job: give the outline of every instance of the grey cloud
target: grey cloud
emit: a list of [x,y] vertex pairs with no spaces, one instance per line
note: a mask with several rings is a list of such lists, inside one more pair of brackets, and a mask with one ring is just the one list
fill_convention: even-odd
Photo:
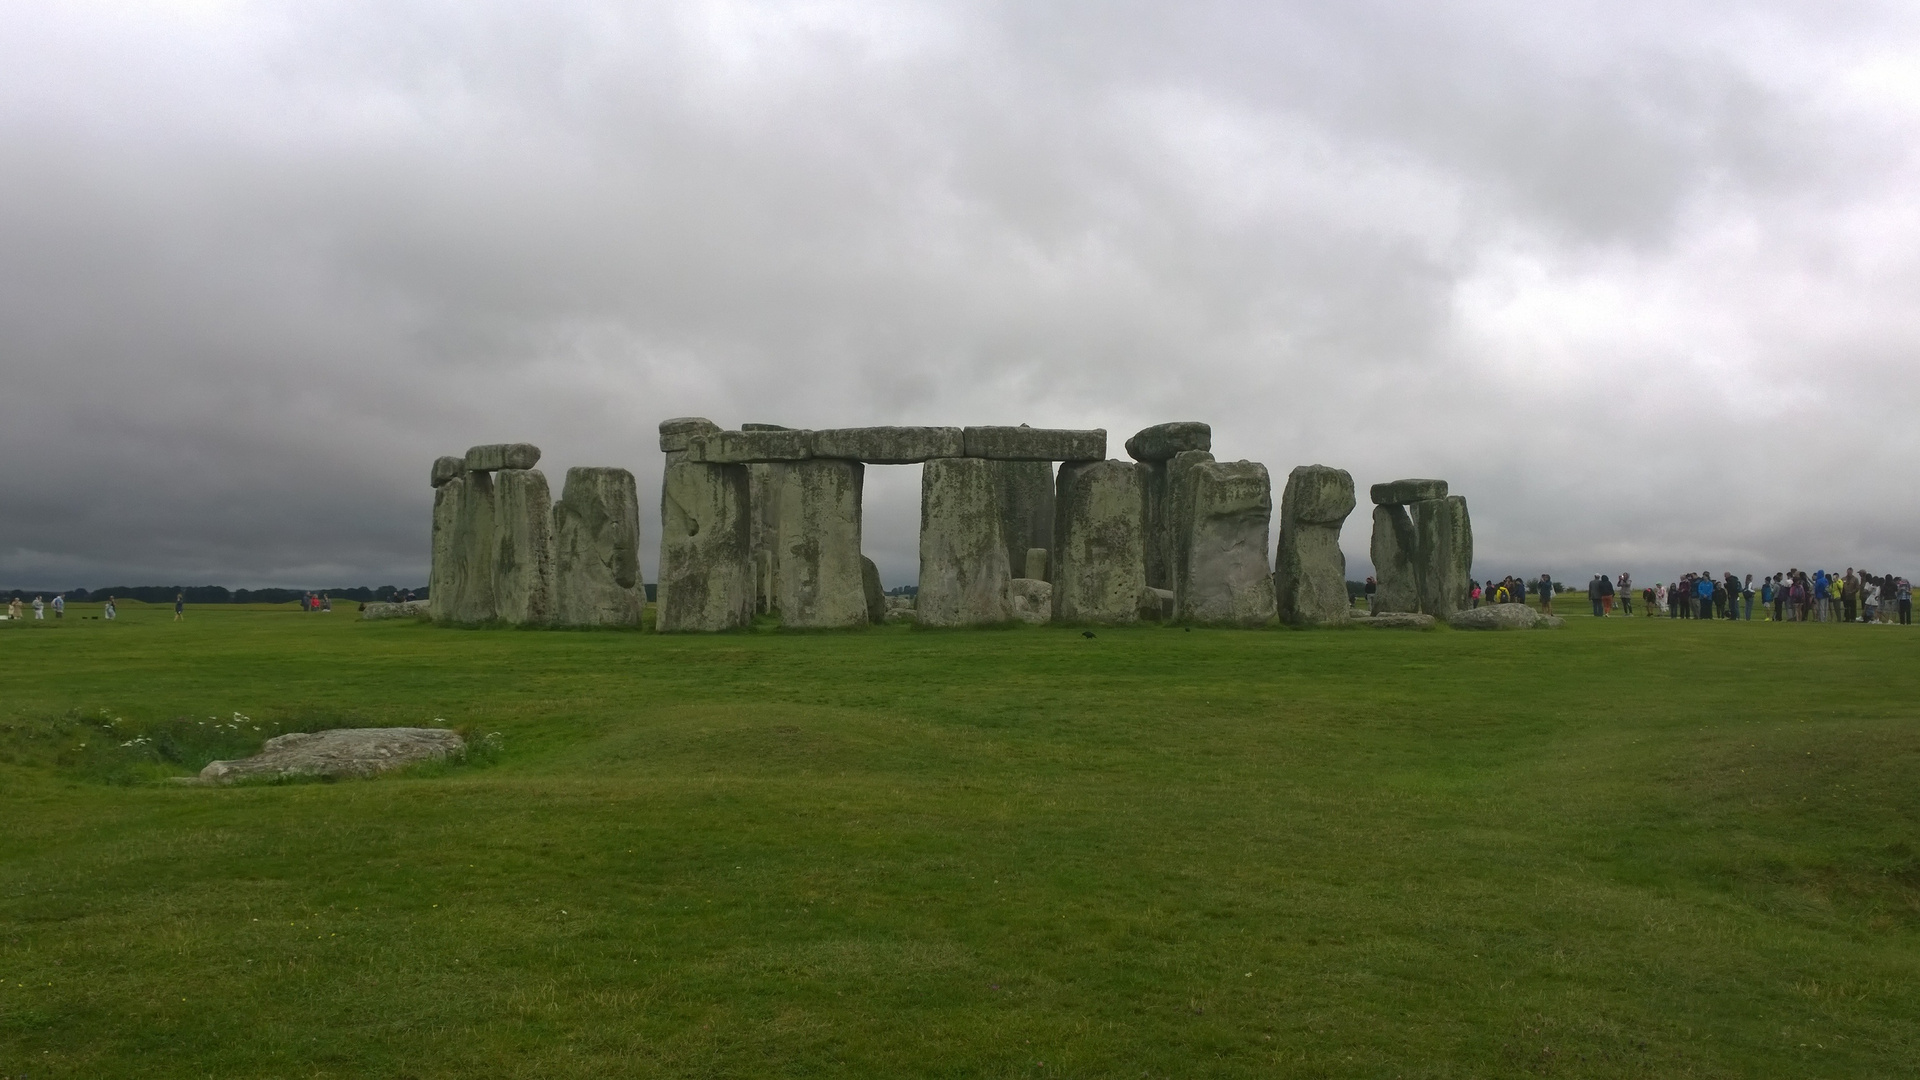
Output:
[[[1707,561],[1915,564],[1907,416],[1915,404],[1913,92],[1875,73],[1920,37],[1895,6],[1221,4],[1147,5],[338,5],[271,11],[209,7],[169,13],[26,6],[0,44],[0,375],[0,579],[39,586],[138,578],[294,585],[424,579],[427,463],[437,454],[507,437],[541,443],[551,475],[571,464],[626,464],[658,498],[653,425],[671,414],[816,426],[874,422],[1090,424],[1115,433],[1176,416],[1211,420],[1222,456],[1344,465],[1361,481],[1442,474],[1473,502],[1484,568],[1631,569],[1650,579]],[[891,582],[912,578],[918,494],[913,469],[870,478],[869,547]],[[1792,512],[1813,491],[1846,513]],[[1355,518],[1346,545],[1363,567],[1365,521]]]

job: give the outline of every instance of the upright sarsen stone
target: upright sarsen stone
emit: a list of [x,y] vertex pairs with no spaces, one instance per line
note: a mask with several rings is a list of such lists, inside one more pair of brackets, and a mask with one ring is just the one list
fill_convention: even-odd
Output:
[[1313,464],[1292,469],[1282,499],[1280,536],[1274,576],[1278,616],[1294,626],[1311,626],[1345,621],[1351,608],[1346,588],[1344,556],[1339,544],[1341,526],[1356,504],[1353,481],[1348,471]]
[[553,621],[553,577],[552,508],[547,480],[538,469],[503,469],[493,473],[496,507],[496,523],[494,587],[497,618],[511,625],[541,625]]
[[1184,571],[1174,591],[1174,617],[1195,622],[1248,627],[1265,625],[1274,618],[1276,600],[1266,556],[1272,512],[1271,484],[1268,471],[1260,462],[1202,462],[1192,469],[1188,510],[1189,530],[1184,545]]
[[989,472],[995,488],[996,508],[1010,569],[1021,570],[1026,553],[1033,548],[1052,548],[1055,511],[1054,468],[1050,461],[990,460]]
[[491,622],[498,617],[495,601],[495,496],[492,473],[472,472],[453,477],[436,491],[434,580],[430,588],[433,618],[441,624],[467,625]]
[[1465,499],[1459,495],[1416,502],[1408,507],[1417,544],[1422,612],[1444,619],[1467,605],[1472,579],[1473,548],[1470,522]]
[[568,469],[561,498],[554,506],[554,622],[568,626],[638,626],[646,602],[637,560],[640,535],[636,481],[626,469],[577,467]]
[[1421,611],[1421,589],[1418,544],[1411,519],[1405,506],[1396,504],[1375,505],[1370,551],[1376,577],[1375,608],[1380,613],[1402,612],[1412,613]]
[[862,574],[861,531],[861,498],[865,466],[853,460],[812,459],[776,465],[774,486],[779,504],[777,514],[775,598],[783,626],[810,628],[865,626],[868,618]]
[[[777,521],[780,502],[776,486],[785,475],[781,465],[768,463],[747,464],[749,483],[750,525],[749,535],[750,556],[755,586],[755,611],[768,614],[774,610],[778,567],[775,547],[778,532]],[[741,432],[776,431],[792,430],[777,425],[746,423],[741,425]]]
[[884,622],[887,610],[887,603],[883,585],[876,565],[871,558],[862,556],[862,566],[863,588],[869,624],[878,625]]
[[749,510],[747,470],[744,465],[717,465],[687,462],[682,455],[669,451],[662,487],[662,530],[657,597],[657,630],[664,632],[731,630],[751,623],[755,591],[749,557]]
[[[1162,512],[1162,544],[1165,555],[1168,588],[1187,575],[1189,564],[1189,549],[1193,533],[1193,476],[1196,469],[1215,460],[1210,452],[1199,450],[1183,450],[1164,464],[1165,503]],[[1271,578],[1267,589],[1271,591]]]
[[1011,621],[1013,615],[1009,593],[1010,559],[1001,528],[1001,476],[997,467],[1005,463],[978,458],[935,458],[924,464],[920,532],[920,569],[916,608],[920,625],[940,627],[990,625]]
[[1060,467],[1057,485],[1052,601],[1055,621],[1129,623],[1137,621],[1145,583],[1141,480],[1132,462],[1108,460],[1093,462],[1070,462]]

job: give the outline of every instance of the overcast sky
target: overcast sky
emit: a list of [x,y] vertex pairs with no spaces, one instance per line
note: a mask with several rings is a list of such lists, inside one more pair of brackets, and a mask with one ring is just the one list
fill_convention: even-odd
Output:
[[[308,586],[425,582],[432,457],[491,440],[537,442],[556,495],[567,465],[625,465],[640,477],[647,578],[658,556],[658,421],[680,415],[805,427],[913,423],[1106,427],[1112,455],[1139,426],[1178,418],[1212,423],[1216,457],[1265,461],[1279,486],[1295,464],[1336,464],[1365,484],[1406,476],[1442,476],[1473,510],[1479,575],[1552,570],[1557,576],[1851,565],[1920,573],[1920,5],[1905,3],[1384,3],[803,3],[105,3],[5,0],[0,21],[0,585],[46,587],[155,583]],[[915,577],[918,469],[869,469],[866,546],[892,585]],[[1343,534],[1352,572],[1365,572],[1369,526],[1363,504]]]

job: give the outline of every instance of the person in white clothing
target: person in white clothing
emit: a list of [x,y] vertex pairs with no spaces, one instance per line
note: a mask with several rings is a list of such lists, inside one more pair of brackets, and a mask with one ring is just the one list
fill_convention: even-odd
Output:
[[116,619],[117,615],[117,611],[113,597],[109,596],[106,600],[103,607],[103,618],[110,621]]
[[44,612],[45,606],[41,596],[36,596],[32,602],[32,606],[35,620],[44,620]]

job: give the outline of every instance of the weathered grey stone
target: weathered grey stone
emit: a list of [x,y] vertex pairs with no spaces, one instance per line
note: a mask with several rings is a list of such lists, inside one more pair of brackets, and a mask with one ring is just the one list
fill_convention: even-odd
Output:
[[1437,626],[1437,621],[1433,616],[1408,612],[1387,612],[1374,615],[1368,615],[1356,612],[1348,617],[1349,625],[1375,629],[1399,629],[1428,630]]
[[1171,460],[1177,453],[1184,451],[1211,451],[1211,428],[1203,422],[1171,422],[1152,426],[1142,430],[1126,442],[1125,448],[1130,457],[1142,462],[1158,462]]
[[861,561],[864,595],[869,623],[875,625],[884,623],[888,609],[887,600],[876,564],[869,558],[863,556]]
[[1416,539],[1422,612],[1446,619],[1467,604],[1471,585],[1473,548],[1470,522],[1465,499],[1457,495],[1414,503],[1408,507]]
[[1283,495],[1280,534],[1274,578],[1279,619],[1294,626],[1312,626],[1343,622],[1351,610],[1345,582],[1345,560],[1339,544],[1341,525],[1356,504],[1351,476],[1344,470],[1318,465],[1293,468]]
[[490,622],[498,617],[495,600],[496,508],[494,473],[468,472],[436,490],[434,566],[430,586],[435,621],[446,624],[466,625]]
[[1053,464],[1048,461],[993,460],[988,468],[996,486],[996,504],[1009,567],[1018,570],[1026,553],[1031,548],[1052,548],[1055,502]]
[[1418,558],[1418,544],[1407,508],[1396,504],[1375,505],[1370,552],[1375,571],[1376,587],[1374,601],[1376,613],[1400,612],[1407,613],[1419,612],[1421,602],[1420,569]]
[[753,615],[754,587],[749,555],[748,475],[745,466],[693,463],[669,456],[662,483],[662,528],[656,627],[661,632],[729,630],[750,624]]
[[1448,484],[1443,480],[1421,479],[1404,479],[1391,482],[1372,485],[1370,489],[1371,501],[1376,505],[1406,505],[1414,502],[1447,497]]
[[1447,616],[1447,621],[1454,629],[1473,630],[1515,630],[1560,628],[1565,624],[1559,617],[1542,614],[1524,604],[1509,603],[1485,605],[1481,607],[1458,610]]
[[779,503],[777,515],[775,598],[783,626],[799,628],[826,628],[860,626],[868,623],[861,563],[861,498],[865,466],[858,462],[838,459],[814,459],[781,464],[773,486]]
[[812,432],[811,450],[814,457],[853,459],[870,464],[913,464],[936,458],[964,456],[965,450],[963,428],[954,427],[876,426],[872,427],[817,430]]
[[364,778],[423,762],[442,760],[464,754],[465,742],[457,732],[443,729],[402,727],[398,728],[340,729],[311,733],[288,733],[267,740],[259,754],[245,759],[211,762],[191,782],[203,785],[226,784],[247,780],[269,780],[302,777],[337,778]]
[[669,455],[684,453],[693,437],[717,432],[721,430],[719,426],[706,418],[696,417],[682,417],[665,420],[659,425],[660,449]]
[[1199,462],[1191,471],[1190,493],[1182,517],[1189,531],[1182,545],[1184,572],[1175,589],[1175,617],[1185,621],[1236,626],[1262,626],[1274,619],[1276,598],[1267,563],[1268,540],[1272,514],[1271,482],[1267,468],[1258,462]]
[[[1176,588],[1176,583],[1186,576],[1189,562],[1189,549],[1193,531],[1193,473],[1198,466],[1215,461],[1208,451],[1189,450],[1179,452],[1164,465],[1163,483],[1165,495],[1160,511],[1159,531],[1165,562],[1165,587]],[[1157,465],[1142,464],[1141,469],[1159,469]]]
[[554,560],[552,507],[547,480],[538,469],[504,469],[494,472],[496,515],[494,598],[497,618],[511,625],[543,625],[551,622],[554,614],[553,591]]
[[1148,586],[1143,592],[1140,601],[1140,614],[1142,618],[1157,621],[1171,621],[1175,613],[1176,596],[1172,590]]
[[1136,621],[1145,582],[1141,486],[1139,475],[1131,462],[1110,460],[1093,462],[1070,462],[1059,469],[1053,561],[1054,620],[1067,622],[1128,623]]
[[431,483],[434,488],[438,488],[459,476],[465,471],[464,458],[456,456],[441,456],[434,461],[431,472]]
[[777,487],[788,475],[782,464],[755,463],[744,466],[748,471],[750,517],[749,534],[749,551],[754,583],[755,610],[762,613],[773,612],[776,602],[778,515],[781,502]]
[[466,471],[530,470],[536,466],[541,456],[540,448],[528,443],[513,443],[509,444],[489,444],[468,448],[463,463]]
[[1039,429],[1024,426],[1012,427],[965,427],[964,434],[966,456],[1006,460],[1073,461],[1096,461],[1106,458],[1106,435],[1104,429],[1085,430]]
[[1172,531],[1169,520],[1171,505],[1168,477],[1168,461],[1140,461],[1134,466],[1140,475],[1142,494],[1143,554],[1146,581],[1150,587],[1171,588],[1173,584]]
[[974,458],[941,458],[928,461],[923,468],[917,609],[920,625],[941,627],[999,624],[1013,618],[1009,596],[1010,566],[1001,527],[997,462]]
[[382,620],[402,618],[415,618],[422,619],[431,618],[431,599],[395,602],[383,602],[371,601],[363,605],[361,616],[363,620]]
[[1009,593],[1013,618],[1021,622],[1036,625],[1049,623],[1052,618],[1052,585],[1046,581],[1030,577],[1010,579]]
[[811,457],[811,431],[783,429],[781,430],[721,431],[690,436],[687,440],[686,454],[689,461],[713,464],[742,464],[754,462],[783,462],[802,461]]
[[567,626],[639,626],[646,599],[637,559],[640,534],[636,480],[628,470],[608,467],[576,467],[568,469],[561,498],[554,506],[554,622]]
[[1027,549],[1022,566],[1022,573],[1025,578],[1044,581],[1048,580],[1049,549],[1044,547],[1036,547]]

